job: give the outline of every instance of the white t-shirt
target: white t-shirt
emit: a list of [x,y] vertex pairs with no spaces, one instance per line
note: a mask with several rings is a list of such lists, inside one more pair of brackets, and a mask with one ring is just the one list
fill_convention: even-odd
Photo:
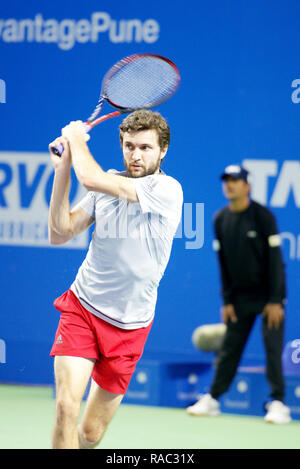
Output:
[[106,321],[122,329],[135,329],[148,326],[153,319],[157,297],[157,288],[166,268],[170,255],[173,239],[180,221],[183,201],[182,186],[172,177],[162,173],[138,178],[132,178],[140,203],[132,203],[98,192],[90,191],[78,205],[95,219],[96,223],[91,242],[85,259],[79,269],[71,288],[85,309]]

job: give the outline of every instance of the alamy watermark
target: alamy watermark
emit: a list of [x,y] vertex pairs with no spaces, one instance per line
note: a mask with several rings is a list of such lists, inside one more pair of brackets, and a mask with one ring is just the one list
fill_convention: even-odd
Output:
[[300,362],[300,339],[296,339],[291,342],[291,347],[296,349],[292,352],[291,358],[293,363],[295,364],[299,364]]
[[[142,213],[139,204],[129,204],[126,211],[123,210],[124,206],[124,201],[115,201],[115,206],[113,210],[111,206],[106,207],[101,213],[101,217],[104,222],[96,226],[96,235],[101,239],[123,239],[127,238],[136,239],[155,239],[164,238],[169,231],[172,230],[172,226],[161,214],[155,213]],[[176,230],[173,234],[175,239],[185,239],[185,248],[189,250],[202,248],[204,244],[204,203],[183,203],[182,217]],[[143,223],[147,217],[147,223]]]
[[6,344],[4,340],[2,339],[0,339],[0,363],[6,363]]
[[6,84],[4,80],[2,79],[0,79],[0,103],[6,103]]
[[183,203],[183,212],[181,220],[175,235],[175,238],[186,238],[185,247],[187,249],[201,249],[204,244],[204,203],[198,203],[194,204],[190,203]]

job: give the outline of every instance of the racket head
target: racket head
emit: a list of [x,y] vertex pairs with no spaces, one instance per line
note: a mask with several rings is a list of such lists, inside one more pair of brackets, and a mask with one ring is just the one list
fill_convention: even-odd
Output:
[[181,80],[180,73],[176,65],[169,59],[163,56],[149,53],[141,53],[128,56],[116,63],[106,74],[102,82],[102,86],[101,97],[107,101],[110,105],[118,109],[122,112],[130,112],[139,109],[145,109],[155,107],[170,98],[177,90]]

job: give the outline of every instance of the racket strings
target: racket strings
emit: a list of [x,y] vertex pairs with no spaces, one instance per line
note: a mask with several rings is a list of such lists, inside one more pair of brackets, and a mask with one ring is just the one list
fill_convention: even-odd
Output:
[[154,57],[139,57],[138,59],[117,67],[116,71],[112,74],[108,80],[104,80],[103,89],[104,96],[108,98],[111,102],[120,107],[129,109],[144,108],[151,107],[163,101],[174,92],[178,85],[178,72],[167,61]]

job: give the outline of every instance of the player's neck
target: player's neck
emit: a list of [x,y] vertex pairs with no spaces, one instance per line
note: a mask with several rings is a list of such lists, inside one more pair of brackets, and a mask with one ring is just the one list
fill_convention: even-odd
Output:
[[232,211],[235,212],[241,212],[247,209],[250,203],[250,198],[247,196],[239,198],[232,200],[230,200],[229,206]]

